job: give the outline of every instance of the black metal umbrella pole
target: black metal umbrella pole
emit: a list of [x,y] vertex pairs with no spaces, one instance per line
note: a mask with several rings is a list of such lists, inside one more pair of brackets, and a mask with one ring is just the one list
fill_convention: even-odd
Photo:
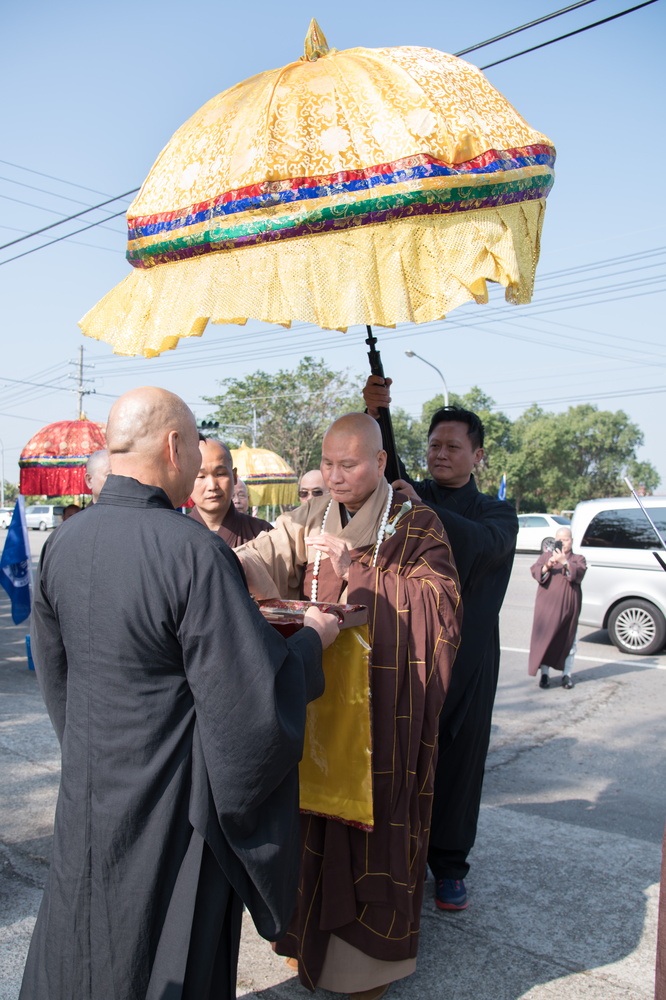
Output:
[[[390,482],[400,478],[399,462],[390,412],[387,407],[380,407],[379,412],[379,419],[384,447],[387,453],[387,463],[385,471],[386,478]],[[373,333],[370,325],[366,325],[368,336],[365,342],[369,347],[368,356],[372,375],[380,376],[384,381],[385,377],[380,354],[376,348],[377,340]]]

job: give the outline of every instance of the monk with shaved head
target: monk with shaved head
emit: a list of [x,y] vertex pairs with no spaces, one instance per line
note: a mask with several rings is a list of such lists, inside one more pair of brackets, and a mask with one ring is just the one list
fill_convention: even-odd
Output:
[[302,984],[369,1000],[383,996],[391,982],[411,974],[415,967],[437,746],[437,719],[443,703],[458,644],[461,612],[457,575],[443,527],[433,511],[391,488],[384,477],[386,458],[377,421],[366,414],[352,412],[333,423],[323,438],[321,472],[329,493],[278,519],[275,530],[237,549],[251,588],[260,597],[294,598],[368,605],[372,648],[371,701],[373,735],[373,793],[374,827],[372,833],[322,816],[302,816],[301,882],[298,903],[288,934],[275,947],[299,973]]
[[94,506],[55,535],[45,550],[32,619],[32,644],[40,685],[62,749],[61,787],[56,814],[52,866],[26,964],[20,1000],[231,1000],[234,996],[243,903],[249,909],[261,934],[273,940],[284,933],[294,906],[299,868],[297,764],[302,757],[306,703],[322,693],[321,652],[339,633],[336,619],[315,609],[306,612],[304,628],[288,640],[266,623],[249,594],[236,557],[215,532],[207,531],[174,509],[187,501],[202,461],[194,415],[177,395],[149,386],[126,393],[113,405],[106,428],[111,471]]
[[191,498],[195,505],[190,517],[218,535],[233,549],[264,531],[272,530],[272,523],[238,511],[233,502],[233,492],[237,478],[230,450],[226,444],[200,434],[199,448],[201,455],[201,465],[195,480]]

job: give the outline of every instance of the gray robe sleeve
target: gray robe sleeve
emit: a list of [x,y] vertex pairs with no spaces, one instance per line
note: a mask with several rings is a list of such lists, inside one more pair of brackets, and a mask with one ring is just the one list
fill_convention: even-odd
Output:
[[[62,743],[66,718],[67,684],[67,659],[64,645],[57,618],[44,590],[44,570],[42,557],[31,619],[31,641],[38,682],[48,712],[59,742]],[[49,667],[42,670],[42,665]]]
[[190,593],[179,628],[185,671],[194,700],[196,716],[190,820],[215,853],[219,864],[249,909],[260,933],[269,938],[280,937],[290,917],[297,881],[299,852],[298,765],[302,755],[307,702],[321,695],[324,687],[319,636],[307,627],[288,640],[267,624],[240,580],[240,572],[233,554],[219,541],[222,558],[210,559],[211,548],[192,550],[195,564],[192,568]]

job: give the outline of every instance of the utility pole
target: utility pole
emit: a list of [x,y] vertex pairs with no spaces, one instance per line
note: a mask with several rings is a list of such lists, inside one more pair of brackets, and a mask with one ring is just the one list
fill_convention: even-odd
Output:
[[[78,398],[77,411],[77,419],[85,419],[83,407],[83,396],[90,394],[95,394],[95,389],[84,388],[84,377],[83,373],[84,369],[83,355],[84,347],[81,343],[79,349],[79,358],[78,363],[70,361],[70,364],[77,365],[78,371],[77,388],[72,392],[76,392]],[[85,367],[94,367],[86,365]]]

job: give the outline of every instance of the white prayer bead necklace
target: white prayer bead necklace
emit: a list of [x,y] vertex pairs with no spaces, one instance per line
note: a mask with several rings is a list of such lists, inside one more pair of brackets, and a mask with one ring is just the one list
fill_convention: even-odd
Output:
[[[387,524],[393,498],[393,488],[389,485],[387,502],[380,525],[374,549],[373,557],[371,565],[375,567],[377,559],[379,547],[385,536]],[[318,582],[318,577],[322,554],[321,550],[317,550],[314,561],[310,598],[312,602],[317,602]],[[334,499],[332,497],[327,506],[323,516],[320,534],[323,534],[328,515]]]

